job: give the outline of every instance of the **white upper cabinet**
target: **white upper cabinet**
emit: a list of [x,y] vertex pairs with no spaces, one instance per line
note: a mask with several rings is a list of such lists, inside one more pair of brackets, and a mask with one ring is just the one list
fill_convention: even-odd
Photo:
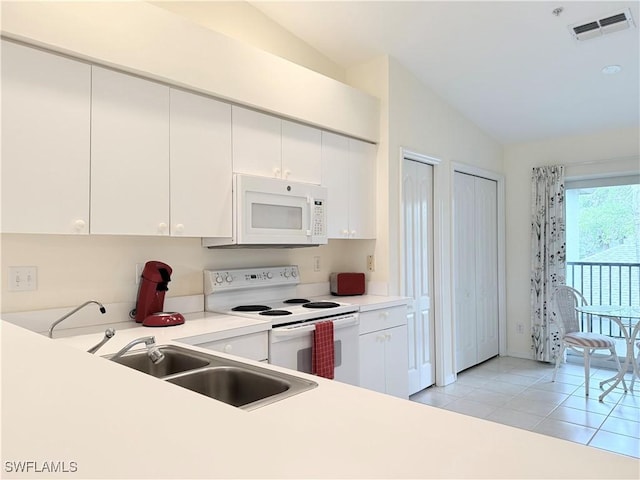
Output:
[[282,178],[306,183],[317,184],[321,184],[322,176],[321,130],[312,127],[282,120]]
[[286,121],[276,117],[240,107],[233,106],[232,111],[233,162],[233,172],[237,173],[287,179],[294,181],[317,184],[321,183],[322,168],[321,163],[321,131],[315,128]]
[[281,119],[239,107],[233,106],[232,111],[233,166],[233,172],[237,173],[281,178]]
[[171,190],[170,231],[172,236],[211,237],[230,237],[232,233],[232,169],[231,146],[231,106],[206,97],[171,88],[170,107],[170,168]]
[[89,202],[91,67],[86,64],[2,40],[2,150],[2,232],[64,234],[89,232]]
[[322,132],[322,184],[328,188],[328,238],[374,239],[376,235],[375,221],[376,209],[376,173],[376,146],[368,143],[327,132]]
[[372,239],[376,237],[376,145],[356,140],[350,139],[349,144],[349,192],[350,196],[349,207],[349,232],[350,238]]
[[349,189],[348,167],[349,155],[349,139],[343,136],[322,131],[322,183],[328,190],[327,206],[328,238],[349,238],[349,200],[350,196]]
[[169,87],[132,76],[94,66],[92,78],[91,181],[91,233],[106,234],[169,235]]

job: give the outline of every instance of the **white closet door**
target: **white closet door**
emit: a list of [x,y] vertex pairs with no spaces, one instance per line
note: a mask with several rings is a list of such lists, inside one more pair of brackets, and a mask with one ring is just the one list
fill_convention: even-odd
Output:
[[495,181],[477,177],[475,181],[476,257],[476,282],[477,338],[477,364],[499,354],[498,317],[498,281],[497,230],[497,185]]
[[404,222],[403,295],[411,297],[412,301],[407,310],[408,340],[408,359],[409,395],[421,390],[435,383],[434,344],[434,316],[430,304],[433,273],[433,236],[432,232],[433,218],[433,166],[406,159],[403,162],[402,186]]
[[456,371],[459,372],[499,354],[499,347],[497,228],[497,185],[495,181],[462,173],[456,172],[454,177],[454,277],[456,350]]
[[477,354],[477,316],[475,292],[476,277],[475,220],[475,180],[473,176],[456,172],[454,176],[454,283],[455,309],[456,357],[456,371],[458,372],[476,364]]

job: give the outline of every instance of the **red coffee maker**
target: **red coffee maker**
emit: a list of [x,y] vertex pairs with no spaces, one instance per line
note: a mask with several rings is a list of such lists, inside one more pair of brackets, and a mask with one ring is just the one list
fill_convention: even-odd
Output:
[[180,313],[174,312],[164,312],[163,308],[165,293],[168,289],[168,284],[171,280],[171,276],[172,270],[170,266],[162,262],[156,261],[150,261],[146,263],[141,275],[136,306],[131,315],[137,323],[141,323],[145,326],[165,326],[178,325],[184,323],[185,319]]

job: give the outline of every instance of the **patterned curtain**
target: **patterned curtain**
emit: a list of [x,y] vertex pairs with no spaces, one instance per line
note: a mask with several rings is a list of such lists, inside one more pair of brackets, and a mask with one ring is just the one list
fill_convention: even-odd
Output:
[[560,348],[557,332],[549,328],[548,311],[551,295],[556,286],[565,283],[566,267],[565,216],[564,166],[533,167],[532,182],[531,282],[532,348],[537,360],[549,362],[554,359]]

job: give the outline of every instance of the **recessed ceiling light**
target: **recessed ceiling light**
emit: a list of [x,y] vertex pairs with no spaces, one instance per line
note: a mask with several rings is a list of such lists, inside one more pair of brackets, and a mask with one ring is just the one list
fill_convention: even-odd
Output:
[[623,68],[619,65],[609,65],[602,68],[602,73],[606,75],[611,75],[619,73],[622,69]]

